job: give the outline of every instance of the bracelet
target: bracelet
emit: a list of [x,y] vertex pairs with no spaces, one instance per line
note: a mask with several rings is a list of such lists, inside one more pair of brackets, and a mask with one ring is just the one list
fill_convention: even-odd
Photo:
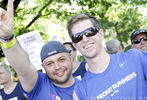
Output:
[[3,48],[7,49],[12,47],[16,42],[16,40],[14,36],[13,37],[11,40],[11,41],[6,42],[2,42],[1,45]]
[[11,41],[14,37],[13,33],[11,37],[6,39],[0,38],[0,42],[7,42]]

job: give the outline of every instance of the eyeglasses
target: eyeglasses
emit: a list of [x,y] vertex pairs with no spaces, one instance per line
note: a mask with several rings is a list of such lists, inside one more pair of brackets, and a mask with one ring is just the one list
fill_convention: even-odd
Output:
[[74,50],[69,50],[69,54],[70,53]]
[[134,40],[132,40],[132,44],[139,44],[142,40],[143,39],[145,41],[147,41],[147,36],[146,36],[142,38],[138,38]]
[[81,32],[77,33],[72,36],[72,41],[75,43],[77,43],[83,39],[83,35],[87,36],[85,37],[90,37],[96,35],[98,31],[95,27],[91,27]]
[[77,51],[75,50],[69,50],[69,54],[70,53],[73,51]]

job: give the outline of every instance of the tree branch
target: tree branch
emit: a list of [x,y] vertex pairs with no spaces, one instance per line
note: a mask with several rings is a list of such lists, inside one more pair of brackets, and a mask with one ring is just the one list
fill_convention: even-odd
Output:
[[118,23],[120,22],[116,22],[114,26],[115,26],[115,30],[117,35],[118,40],[119,40],[122,47],[123,48],[124,48],[124,44],[123,46],[122,41],[120,37],[120,32],[119,34],[117,27],[118,29]]
[[49,2],[42,7],[38,13],[33,19],[26,27],[27,28],[28,28],[40,17],[42,12],[46,7],[52,3],[52,1],[50,0],[50,2]]

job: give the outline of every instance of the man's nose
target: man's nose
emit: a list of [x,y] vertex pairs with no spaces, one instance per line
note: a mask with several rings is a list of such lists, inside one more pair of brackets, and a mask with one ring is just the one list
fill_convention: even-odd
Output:
[[145,42],[142,38],[141,40],[141,44],[145,44],[146,40]]
[[87,36],[83,35],[82,41],[85,42],[87,42],[89,39]]
[[55,69],[59,69],[60,68],[60,64],[59,63],[55,63]]

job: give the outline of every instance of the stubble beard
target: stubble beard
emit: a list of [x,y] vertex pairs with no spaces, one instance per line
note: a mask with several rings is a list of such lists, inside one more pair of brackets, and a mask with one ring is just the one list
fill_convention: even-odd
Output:
[[[71,68],[68,73],[66,75],[65,79],[62,81],[61,81],[57,79],[50,78],[50,80],[54,83],[62,85],[63,84],[67,83],[70,78],[71,78],[72,70]],[[67,71],[67,70],[66,69],[66,71]]]

